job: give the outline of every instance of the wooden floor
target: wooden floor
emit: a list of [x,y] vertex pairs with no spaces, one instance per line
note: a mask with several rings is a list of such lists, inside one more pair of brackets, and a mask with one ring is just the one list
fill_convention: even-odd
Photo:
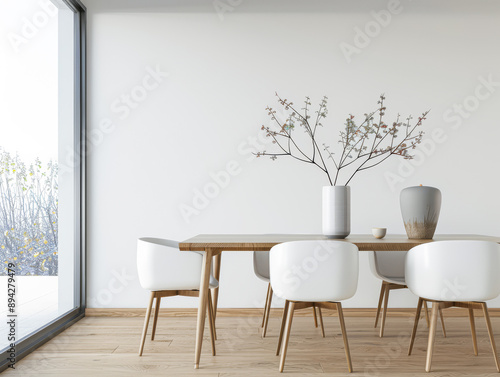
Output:
[[[217,317],[218,340],[216,357],[211,357],[210,342],[205,338],[199,371],[193,369],[196,317],[174,318],[160,318],[155,341],[147,340],[143,357],[137,356],[143,318],[86,317],[24,359],[18,362],[15,370],[7,370],[1,375],[10,376],[69,376],[73,377],[88,376],[198,376],[209,377],[250,376],[278,376],[278,358],[275,353],[280,318],[270,317],[268,335],[264,340],[259,336],[260,317]],[[425,321],[421,321],[412,357],[406,355],[412,323],[411,317],[387,317],[385,337],[380,339],[371,318],[345,317],[350,346],[355,376],[497,376],[483,317],[476,317],[479,349],[479,356],[474,356],[467,317],[446,318],[448,337],[444,339],[439,326],[431,375],[424,372],[425,354],[427,337]],[[319,329],[315,328],[312,317],[296,317],[294,319],[284,374],[299,376],[348,376],[341,334],[337,317],[325,317],[326,338],[322,338]],[[500,344],[500,318],[496,317],[492,319],[496,337]]]

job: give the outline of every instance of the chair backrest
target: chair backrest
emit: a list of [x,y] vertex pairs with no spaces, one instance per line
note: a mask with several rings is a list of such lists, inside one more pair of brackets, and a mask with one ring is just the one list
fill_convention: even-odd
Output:
[[359,255],[358,248],[353,244],[343,241],[299,241],[287,242],[274,246],[270,252],[270,275],[272,288],[276,295],[286,300],[311,302],[338,301],[352,297],[356,292],[358,281],[359,267]]
[[253,251],[253,262],[254,272],[256,276],[263,280],[269,280],[270,278],[269,255],[269,251]]
[[143,288],[151,291],[166,290],[184,290],[199,289],[201,274],[203,256],[197,253],[180,251],[178,248],[178,242],[169,240],[154,238],[139,238],[137,246],[137,265],[140,284]]
[[405,264],[406,252],[400,251],[369,251],[369,263],[371,271],[377,278],[384,280],[387,278],[405,278]]
[[500,293],[500,245],[494,242],[466,240],[442,241],[426,243],[413,248],[407,253],[405,267],[406,283],[409,289],[416,295],[423,298],[441,301],[485,301],[497,297]]

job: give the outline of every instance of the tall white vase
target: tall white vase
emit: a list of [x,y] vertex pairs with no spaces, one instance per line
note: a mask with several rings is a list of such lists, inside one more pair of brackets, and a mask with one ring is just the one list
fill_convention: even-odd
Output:
[[350,186],[324,186],[322,194],[323,207],[322,212],[322,222],[323,234],[329,238],[340,239],[346,238],[350,233]]

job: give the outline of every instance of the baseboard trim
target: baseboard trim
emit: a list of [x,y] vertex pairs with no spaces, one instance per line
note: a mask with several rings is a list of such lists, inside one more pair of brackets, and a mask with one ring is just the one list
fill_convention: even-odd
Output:
[[[89,317],[144,317],[145,313],[145,309],[135,308],[86,308],[85,315]],[[217,317],[247,317],[262,316],[264,309],[256,308],[219,308],[217,311]],[[159,313],[159,317],[195,317],[197,314],[197,308],[162,308]],[[348,317],[375,317],[376,312],[376,308],[344,308],[344,315]],[[395,317],[410,317],[414,315],[416,309],[410,308],[390,308],[388,311],[388,316]],[[442,311],[445,317],[468,317],[468,311],[461,308],[448,308]],[[282,313],[282,308],[272,308],[270,315],[273,317],[281,317]],[[500,308],[489,308],[490,317],[500,317]],[[308,316],[312,314],[308,310],[299,310],[293,316]],[[337,316],[336,311],[324,310],[322,316]],[[475,310],[475,316],[482,316],[481,310]]]

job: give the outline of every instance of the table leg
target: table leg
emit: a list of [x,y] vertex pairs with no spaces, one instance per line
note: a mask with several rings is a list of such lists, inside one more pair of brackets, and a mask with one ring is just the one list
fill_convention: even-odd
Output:
[[212,304],[214,312],[213,319],[214,317],[214,324],[215,326],[215,322],[217,313],[218,303],[218,299],[220,283],[220,278],[221,258],[222,254],[220,252],[219,254],[213,257],[214,269],[214,277],[218,282],[219,280],[219,287],[216,288],[212,290]]
[[199,364],[203,339],[203,336],[208,299],[208,295],[210,275],[213,252],[211,248],[207,248],[204,253],[202,267],[199,297],[199,305],[197,319],[196,341],[195,352],[195,361],[194,368],[197,369],[199,368]]

